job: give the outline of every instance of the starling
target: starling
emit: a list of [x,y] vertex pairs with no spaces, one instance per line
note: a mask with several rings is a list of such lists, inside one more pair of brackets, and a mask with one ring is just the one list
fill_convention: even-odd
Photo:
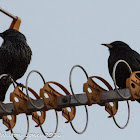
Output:
[[9,77],[4,77],[0,79],[0,101],[3,102],[5,98],[5,95],[11,83],[10,77],[15,81],[23,76],[26,71],[31,59],[32,53],[32,52],[26,41],[26,37],[23,34],[16,30],[12,29],[9,29],[0,34],[0,37],[2,37],[4,41],[1,47],[0,48],[0,75],[3,74],[7,74],[8,76]]
[[[140,71],[140,54],[136,52],[136,51],[132,49],[125,43],[121,41],[117,41],[113,42],[109,44],[101,44],[109,48],[110,55],[108,59],[108,66],[109,72],[112,78],[112,76],[113,68],[115,63],[119,60],[124,60],[128,63],[132,70],[133,71]],[[116,79],[116,83],[119,88],[126,88],[126,79],[130,77],[130,73],[129,68],[125,65],[127,64],[121,63],[119,63],[116,69],[116,74],[115,72]],[[139,102],[140,102],[140,100],[136,100]]]

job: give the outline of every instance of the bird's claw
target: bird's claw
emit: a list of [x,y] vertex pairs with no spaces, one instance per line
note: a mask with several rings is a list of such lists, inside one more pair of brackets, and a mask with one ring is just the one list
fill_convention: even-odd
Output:
[[21,83],[15,82],[17,85],[18,87],[19,85],[22,89],[22,91],[25,86]]

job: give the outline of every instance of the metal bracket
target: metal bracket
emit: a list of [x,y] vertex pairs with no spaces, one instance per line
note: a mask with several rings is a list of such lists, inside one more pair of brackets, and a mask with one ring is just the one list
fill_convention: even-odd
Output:
[[16,116],[15,115],[11,115],[12,119],[10,119],[6,116],[4,116],[2,117],[3,123],[8,129],[6,131],[12,130],[14,127],[16,123]]
[[83,87],[83,91],[86,92],[88,99],[88,105],[97,104],[105,106],[105,110],[111,115],[108,117],[112,117],[117,113],[118,107],[118,102],[113,102],[113,106],[112,107],[109,103],[101,104],[101,92],[104,91],[108,91],[98,85],[92,78],[95,78],[103,82],[109,90],[112,90],[112,88],[108,82],[102,78],[97,76],[91,76],[93,77],[89,77],[87,82],[85,83]]
[[[44,111],[40,111],[41,115],[40,116],[37,112],[33,112],[32,115],[32,119],[38,124],[34,127],[39,127],[40,126],[45,122],[46,116],[46,112]],[[35,99],[40,99],[40,96],[32,89],[28,87],[28,90],[37,98]]]
[[[66,95],[70,95],[69,91],[62,85],[56,82],[47,82],[44,86],[40,91],[40,97],[42,97],[44,101],[44,104],[47,110],[52,109],[56,109],[58,106],[58,96],[62,96],[62,94],[58,92],[50,86],[50,83],[55,85],[62,89]],[[66,123],[71,122],[74,118],[76,113],[76,109],[75,107],[71,107],[71,111],[69,111],[65,108],[62,109],[62,115],[67,119]],[[45,95],[46,93],[49,97],[50,98],[46,98]]]
[[86,83],[84,83],[83,90],[83,92],[86,92],[88,100],[88,104],[89,106],[93,104],[99,104],[100,102],[100,97],[101,97],[100,93],[101,89],[100,86],[99,86],[91,79],[94,77],[89,77]]
[[62,109],[62,115],[68,120],[64,123],[69,123],[70,122],[74,119],[76,112],[76,108],[74,107],[70,107],[71,111],[70,112],[65,108]]
[[32,119],[38,124],[34,127],[38,127],[41,126],[44,122],[46,118],[46,113],[43,111],[39,111],[41,112],[41,116],[40,114],[39,116],[37,112],[33,112],[32,115]]
[[[53,89],[49,84],[48,81],[41,90],[40,88],[40,97],[42,97],[44,102],[45,108],[46,111],[50,109],[56,109],[58,105],[57,104],[57,97],[61,95],[59,94],[58,93],[58,92]],[[47,97],[48,94],[48,99]]]
[[[17,86],[14,91],[14,92],[11,93],[10,97],[10,101],[12,101],[14,105],[14,110],[15,108],[14,112],[17,114],[22,113],[27,113],[28,109],[28,99],[27,95],[23,93],[24,92],[20,90],[19,87],[20,86]],[[32,119],[37,123],[36,127],[40,126],[44,123],[46,116],[45,111],[40,111],[41,113],[41,115],[38,115],[37,112],[33,112],[32,115]],[[28,87],[28,90],[38,99],[40,99],[39,95],[32,89]],[[16,101],[17,100],[19,101]]]
[[132,98],[130,99],[133,101],[137,99],[140,99],[140,77],[137,75],[140,75],[140,71],[135,71],[137,72],[133,72],[130,77],[130,79],[129,77],[126,81],[126,87],[129,88]]
[[23,93],[24,92],[19,89],[21,87],[19,86],[18,85],[10,95],[10,101],[12,101],[14,105],[14,110],[15,108],[14,112],[15,110],[16,114],[22,113],[26,113],[28,109],[28,100],[27,95]]

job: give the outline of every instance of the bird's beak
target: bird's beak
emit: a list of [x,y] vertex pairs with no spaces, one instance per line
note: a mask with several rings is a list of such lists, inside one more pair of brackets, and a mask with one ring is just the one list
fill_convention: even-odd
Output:
[[108,44],[100,44],[103,45],[109,48],[110,50],[112,47],[112,45]]

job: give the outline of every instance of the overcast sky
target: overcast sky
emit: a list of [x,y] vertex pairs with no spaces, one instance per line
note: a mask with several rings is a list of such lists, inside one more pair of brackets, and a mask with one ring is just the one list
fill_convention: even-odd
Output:
[[[33,69],[40,71],[43,75],[46,81],[55,81],[60,83],[66,87],[70,92],[69,83],[69,74],[72,66],[78,64],[84,67],[89,75],[90,76],[97,75],[106,79],[114,88],[112,80],[108,72],[107,60],[109,55],[108,49],[100,45],[103,43],[110,43],[114,41],[119,40],[126,42],[132,48],[138,52],[140,52],[140,20],[139,16],[140,10],[140,0],[119,0],[115,1],[109,0],[66,0],[26,0],[22,1],[16,0],[0,0],[0,7],[21,18],[22,21],[20,31],[26,36],[28,43],[32,50],[33,54],[31,63],[25,75],[20,79],[18,81],[24,84],[28,73]],[[59,124],[58,131],[61,135],[60,137],[56,136],[53,140],[70,140],[74,139],[85,140],[85,139],[94,140],[124,140],[139,139],[140,119],[140,105],[136,102],[130,102],[131,115],[129,124],[127,128],[121,131],[114,123],[112,118],[108,118],[108,113],[105,112],[103,107],[96,105],[88,107],[89,115],[89,124],[86,132],[82,135],[78,135],[74,132],[69,124],[65,124],[66,119],[62,117],[61,112],[58,113],[59,117]],[[75,69],[73,76],[73,84],[75,93],[82,93],[82,84],[87,81],[84,73],[79,69]],[[78,130],[82,130],[85,124],[86,118],[84,107],[83,106],[77,108],[76,118],[74,120],[74,124]],[[45,124],[43,126],[46,132],[53,132],[55,127],[55,115],[54,111],[48,111]],[[127,106],[126,102],[121,102],[119,105],[119,110],[116,117],[121,126],[125,124],[127,117]],[[24,114],[17,116],[17,123],[14,129],[14,133],[20,133],[24,135],[26,132],[26,118]],[[37,74],[33,74],[30,78],[29,85],[38,92],[43,85],[41,79]],[[7,29],[8,29],[11,22],[10,18],[1,13],[0,14],[0,33]],[[35,128],[35,124],[30,115],[30,129],[29,133],[41,134],[40,128]],[[7,93],[5,102],[9,102],[9,94],[13,91],[13,87],[11,86]],[[1,124],[0,133],[10,134],[10,132],[5,132],[6,127]],[[33,137],[27,139],[37,139],[39,138]],[[42,135],[39,139],[45,139]],[[9,139],[9,137],[5,137],[2,139]],[[3,41],[0,38],[0,43]]]

